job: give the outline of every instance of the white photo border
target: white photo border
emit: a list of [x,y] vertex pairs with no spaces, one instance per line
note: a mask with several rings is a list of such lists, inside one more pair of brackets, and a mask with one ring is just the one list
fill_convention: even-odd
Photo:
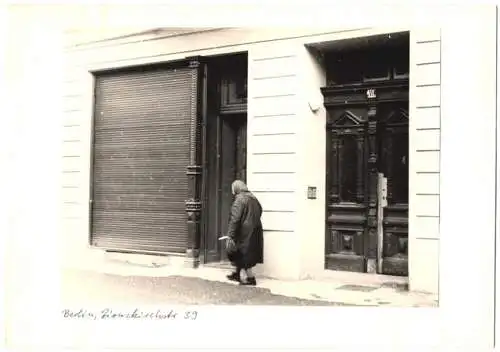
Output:
[[[496,185],[498,181],[496,112],[499,96],[497,87],[498,51],[497,8],[493,5],[459,5],[434,11],[421,8],[415,9],[415,25],[430,24],[430,20],[442,28],[441,127],[441,195],[439,309],[413,308],[401,309],[348,307],[322,308],[302,307],[292,308],[270,307],[197,307],[199,318],[195,321],[172,322],[118,321],[63,321],[60,316],[58,247],[57,240],[63,235],[58,223],[59,213],[60,128],[62,87],[59,80],[64,63],[61,56],[61,32],[46,22],[42,31],[39,23],[24,23],[24,34],[43,36],[43,53],[35,57],[33,50],[42,50],[32,39],[30,48],[16,48],[19,52],[34,57],[22,58],[26,64],[35,65],[34,60],[40,60],[37,68],[28,69],[30,76],[18,74],[22,84],[29,86],[29,98],[24,97],[27,107],[18,109],[10,116],[13,134],[18,133],[13,141],[17,158],[4,158],[2,169],[11,171],[20,177],[11,177],[6,193],[9,206],[14,205],[16,222],[8,219],[7,229],[1,232],[8,235],[10,261],[5,263],[16,274],[28,275],[22,293],[6,294],[15,301],[6,322],[9,333],[16,335],[10,342],[38,347],[49,346],[109,347],[129,349],[206,347],[285,348],[353,348],[379,346],[398,348],[432,346],[466,348],[471,351],[492,348],[494,313],[498,313],[498,306],[494,307],[495,251],[495,238],[500,222],[496,217]],[[285,11],[291,25],[319,25],[334,21],[341,27],[350,22],[380,23],[391,16],[375,16],[373,7],[357,8],[356,17],[342,16],[333,12],[324,17],[311,7]],[[248,25],[270,26],[273,22],[273,12],[256,11],[216,17],[219,25],[226,19]],[[162,12],[163,17],[122,19],[120,23],[141,21],[156,26],[154,22],[171,24],[186,20],[170,8],[168,13]],[[29,187],[30,194],[26,195],[28,178],[21,176],[33,172],[35,166],[37,175],[36,184]],[[196,17],[217,15],[216,11],[205,8]],[[19,140],[29,137],[30,143]],[[496,279],[499,271],[496,261]],[[32,237],[21,237],[29,233]]]

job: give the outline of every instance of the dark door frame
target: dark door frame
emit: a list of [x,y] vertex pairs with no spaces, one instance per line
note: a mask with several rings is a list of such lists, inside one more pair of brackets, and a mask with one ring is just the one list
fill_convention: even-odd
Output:
[[[216,57],[204,58],[203,88],[200,92],[200,99],[203,103],[203,109],[200,138],[201,156],[201,167],[200,190],[201,208],[199,232],[200,242],[198,254],[200,263],[216,262],[222,260],[220,247],[218,242],[216,252],[210,247],[214,239],[209,237],[219,235],[208,228],[209,221],[215,221],[215,228],[220,230],[221,226],[220,204],[221,194],[216,194],[215,205],[209,198],[209,174],[209,153],[215,150],[210,150],[208,133],[216,133],[215,140],[215,149],[217,153],[217,159],[215,167],[215,177],[217,181],[221,178],[221,167],[219,158],[221,154],[222,120],[236,114],[247,114],[247,103],[246,94],[248,54],[244,52]],[[216,206],[215,219],[209,219],[210,214],[207,208]],[[213,119],[210,123],[215,123],[215,132],[211,127],[209,131],[209,119]],[[237,88],[235,95],[233,90]],[[218,193],[222,192],[218,189]]]
[[[344,50],[338,50],[325,53],[327,85],[321,89],[324,99],[324,105],[327,110],[327,177],[325,245],[325,268],[373,273],[380,272],[404,276],[408,274],[408,264],[407,259],[389,256],[387,261],[382,259],[383,266],[378,267],[381,245],[384,253],[394,251],[394,242],[408,233],[408,204],[397,204],[388,210],[383,219],[383,239],[379,246],[379,233],[377,213],[378,205],[378,182],[381,158],[388,157],[382,153],[380,140],[389,133],[390,126],[394,121],[393,117],[398,114],[398,133],[408,128],[409,76],[409,35],[406,31],[395,36],[385,38],[376,43]],[[330,162],[332,150],[328,147],[333,134],[337,134],[340,142],[344,135],[352,135],[356,139],[358,163],[354,166],[362,175],[358,176],[355,201],[351,204],[342,202],[336,198],[330,201]],[[339,255],[332,259],[335,263],[328,263],[332,254],[328,252],[333,244]],[[385,116],[389,106],[398,106],[396,115],[391,112],[391,117]],[[339,121],[341,125],[337,123],[336,118],[350,121]],[[349,110],[358,110],[357,114],[352,114]],[[336,116],[340,113],[353,116]],[[335,209],[329,210],[330,202]],[[341,249],[345,244],[347,251]],[[385,149],[392,147],[384,144]],[[339,197],[337,190],[334,196]],[[389,230],[386,236],[385,229]]]
[[206,80],[207,65],[203,57],[197,56],[188,58],[189,63],[189,67],[193,69],[193,88],[191,98],[191,108],[189,142],[189,165],[187,166],[186,173],[188,180],[188,196],[185,203],[186,207],[187,218],[188,238],[186,252],[186,258],[188,263],[195,267],[199,266],[200,255],[201,235],[202,231],[201,224],[203,197],[202,188],[203,190],[203,160],[204,156],[203,145],[203,133],[207,115]]

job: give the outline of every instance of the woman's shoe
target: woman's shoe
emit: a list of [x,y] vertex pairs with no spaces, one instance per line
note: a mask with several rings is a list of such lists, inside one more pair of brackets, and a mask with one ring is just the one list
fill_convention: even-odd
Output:
[[250,277],[252,278],[248,278],[244,281],[240,281],[240,285],[256,286],[256,281],[255,277]]
[[226,276],[228,280],[237,282],[241,282],[240,274],[236,272],[235,272],[231,273],[232,274]]

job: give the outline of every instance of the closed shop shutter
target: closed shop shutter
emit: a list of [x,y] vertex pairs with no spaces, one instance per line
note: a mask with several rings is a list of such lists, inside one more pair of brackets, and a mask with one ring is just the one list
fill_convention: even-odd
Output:
[[159,68],[137,72],[108,73],[96,76],[94,132],[92,205],[91,232],[92,244],[97,247],[119,250],[145,252],[186,252],[187,232],[185,202],[188,197],[188,181],[185,168],[189,165],[189,143],[191,99],[196,98],[191,95],[193,77],[191,68],[171,69]]

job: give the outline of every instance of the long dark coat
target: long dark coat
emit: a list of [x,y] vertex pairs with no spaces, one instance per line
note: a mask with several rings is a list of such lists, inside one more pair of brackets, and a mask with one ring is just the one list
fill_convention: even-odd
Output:
[[235,199],[232,205],[227,235],[235,240],[237,251],[230,259],[236,267],[247,269],[252,267],[259,263],[263,263],[263,229],[261,221],[262,208],[256,197],[248,191],[244,191],[235,195]]

